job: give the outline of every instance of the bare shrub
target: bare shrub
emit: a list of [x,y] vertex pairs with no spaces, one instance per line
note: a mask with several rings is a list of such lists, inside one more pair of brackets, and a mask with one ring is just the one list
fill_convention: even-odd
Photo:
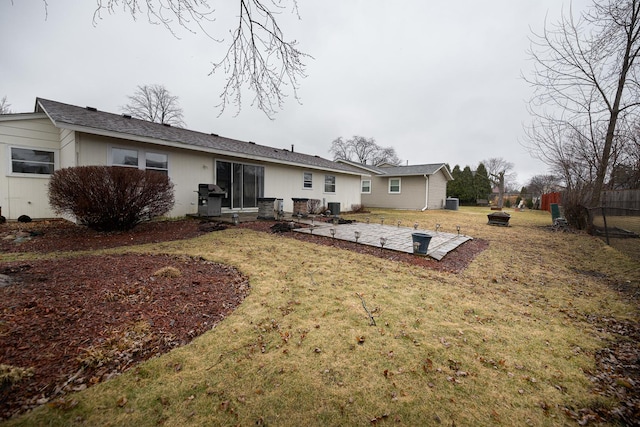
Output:
[[318,214],[322,213],[322,211],[321,200],[317,199],[309,199],[307,203],[308,211],[311,214]]
[[362,213],[366,212],[366,209],[364,205],[362,204],[352,204],[351,207],[351,212],[354,213]]
[[133,168],[98,166],[83,166],[60,169],[53,174],[49,183],[49,202],[56,213],[72,215],[81,223],[93,229],[106,231],[115,230],[129,230],[141,222],[167,213],[174,205],[173,185],[167,175],[154,171],[145,171]]
[[585,202],[589,194],[587,190],[580,188],[573,191],[564,191],[562,197],[562,204],[564,216],[570,226],[579,230],[587,230],[589,222],[588,217],[588,210],[585,206]]

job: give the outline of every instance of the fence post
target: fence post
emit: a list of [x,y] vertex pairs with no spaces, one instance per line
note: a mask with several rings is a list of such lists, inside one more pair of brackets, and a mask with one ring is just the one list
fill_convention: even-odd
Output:
[[607,223],[606,218],[606,214],[605,210],[606,204],[604,197],[602,200],[602,212],[604,227],[605,228],[606,244],[610,246],[609,236]]

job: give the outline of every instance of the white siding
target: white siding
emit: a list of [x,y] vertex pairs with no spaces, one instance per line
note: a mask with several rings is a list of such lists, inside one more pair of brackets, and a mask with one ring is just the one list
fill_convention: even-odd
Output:
[[[175,189],[175,206],[168,215],[174,217],[197,213],[197,191],[199,183],[215,183],[215,159],[260,165],[265,168],[265,181],[264,196],[283,199],[285,212],[293,211],[293,198],[319,199],[324,204],[335,202],[340,203],[342,211],[349,211],[354,204],[361,204],[360,176],[264,162],[250,161],[240,158],[222,158],[213,154],[169,147],[157,144],[146,144],[123,139],[101,136],[57,128],[43,114],[27,115],[14,119],[0,118],[0,205],[3,215],[10,219],[14,219],[23,214],[36,218],[49,218],[57,216],[48,205],[48,176],[12,176],[9,155],[9,147],[14,146],[55,150],[57,168],[88,165],[110,165],[111,149],[115,147],[133,148],[142,151],[167,154],[168,158],[168,171]],[[336,176],[336,193],[324,193],[324,174],[330,174]],[[303,189],[303,172],[311,172],[313,176],[313,189]]]
[[[274,197],[283,200],[285,212],[293,212],[293,198],[301,198],[318,199],[326,207],[328,203],[340,203],[340,208],[342,212],[350,211],[352,205],[361,204],[360,185],[361,179],[360,175],[349,175],[298,167],[291,167],[283,165],[270,165],[265,166],[265,197]],[[335,193],[324,193],[324,175],[334,175],[336,179]],[[313,189],[303,189],[303,172],[309,172],[313,174],[312,179]]]
[[447,180],[445,174],[440,170],[436,174],[429,176],[429,194],[428,209],[443,209],[445,206],[446,194]]
[[50,121],[39,114],[34,114],[29,116],[5,117],[0,122],[0,205],[2,209],[2,215],[9,219],[16,219],[21,215],[27,215],[33,218],[49,218],[55,216],[48,204],[48,176],[13,176],[11,170],[10,147],[22,147],[55,151],[59,165],[60,148],[59,131]]
[[77,166],[77,160],[76,151],[77,147],[76,134],[77,133],[64,129],[59,130],[60,134],[60,143],[61,147],[60,152],[60,168],[64,168]]
[[167,154],[169,176],[174,186],[175,206],[167,216],[175,217],[197,213],[197,197],[198,183],[213,183],[215,172],[213,158],[211,154],[183,150],[157,145],[138,143],[126,140],[86,134],[81,134],[81,143],[79,147],[79,165],[110,165],[110,148],[117,147],[125,147],[150,152]]

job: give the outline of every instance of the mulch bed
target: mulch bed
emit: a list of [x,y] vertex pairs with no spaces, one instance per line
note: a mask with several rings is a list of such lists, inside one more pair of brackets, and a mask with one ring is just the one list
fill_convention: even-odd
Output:
[[[82,256],[62,260],[19,261],[0,263],[0,289],[0,365],[34,368],[26,372],[12,372],[23,377],[17,382],[2,381],[2,366],[0,366],[0,421],[42,404],[70,405],[65,395],[108,379],[151,357],[162,354],[193,339],[211,328],[237,307],[249,292],[248,280],[232,267],[189,257],[128,254],[126,255]],[[127,232],[98,232],[63,221],[36,222],[25,224],[13,223],[0,225],[0,250],[4,253],[30,252],[43,253],[102,249],[191,238],[231,226],[214,222],[206,223],[193,220],[145,223]],[[286,232],[273,234],[279,238],[292,238],[364,253],[385,259],[452,273],[462,271],[477,254],[488,247],[488,242],[476,239],[463,244],[440,261],[308,234]],[[243,222],[238,227],[271,233],[274,221]],[[607,419],[606,413],[574,412],[568,415],[580,419],[591,416]],[[607,365],[602,361],[598,364],[604,369]],[[637,372],[631,381],[638,380]]]

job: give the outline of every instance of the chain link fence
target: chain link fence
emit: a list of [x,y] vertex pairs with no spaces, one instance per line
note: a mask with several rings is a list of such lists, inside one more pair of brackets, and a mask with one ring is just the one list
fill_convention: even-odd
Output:
[[640,262],[640,190],[628,190],[630,191],[604,192],[602,206],[589,209],[589,229],[591,233],[605,240],[607,244],[617,249]]

